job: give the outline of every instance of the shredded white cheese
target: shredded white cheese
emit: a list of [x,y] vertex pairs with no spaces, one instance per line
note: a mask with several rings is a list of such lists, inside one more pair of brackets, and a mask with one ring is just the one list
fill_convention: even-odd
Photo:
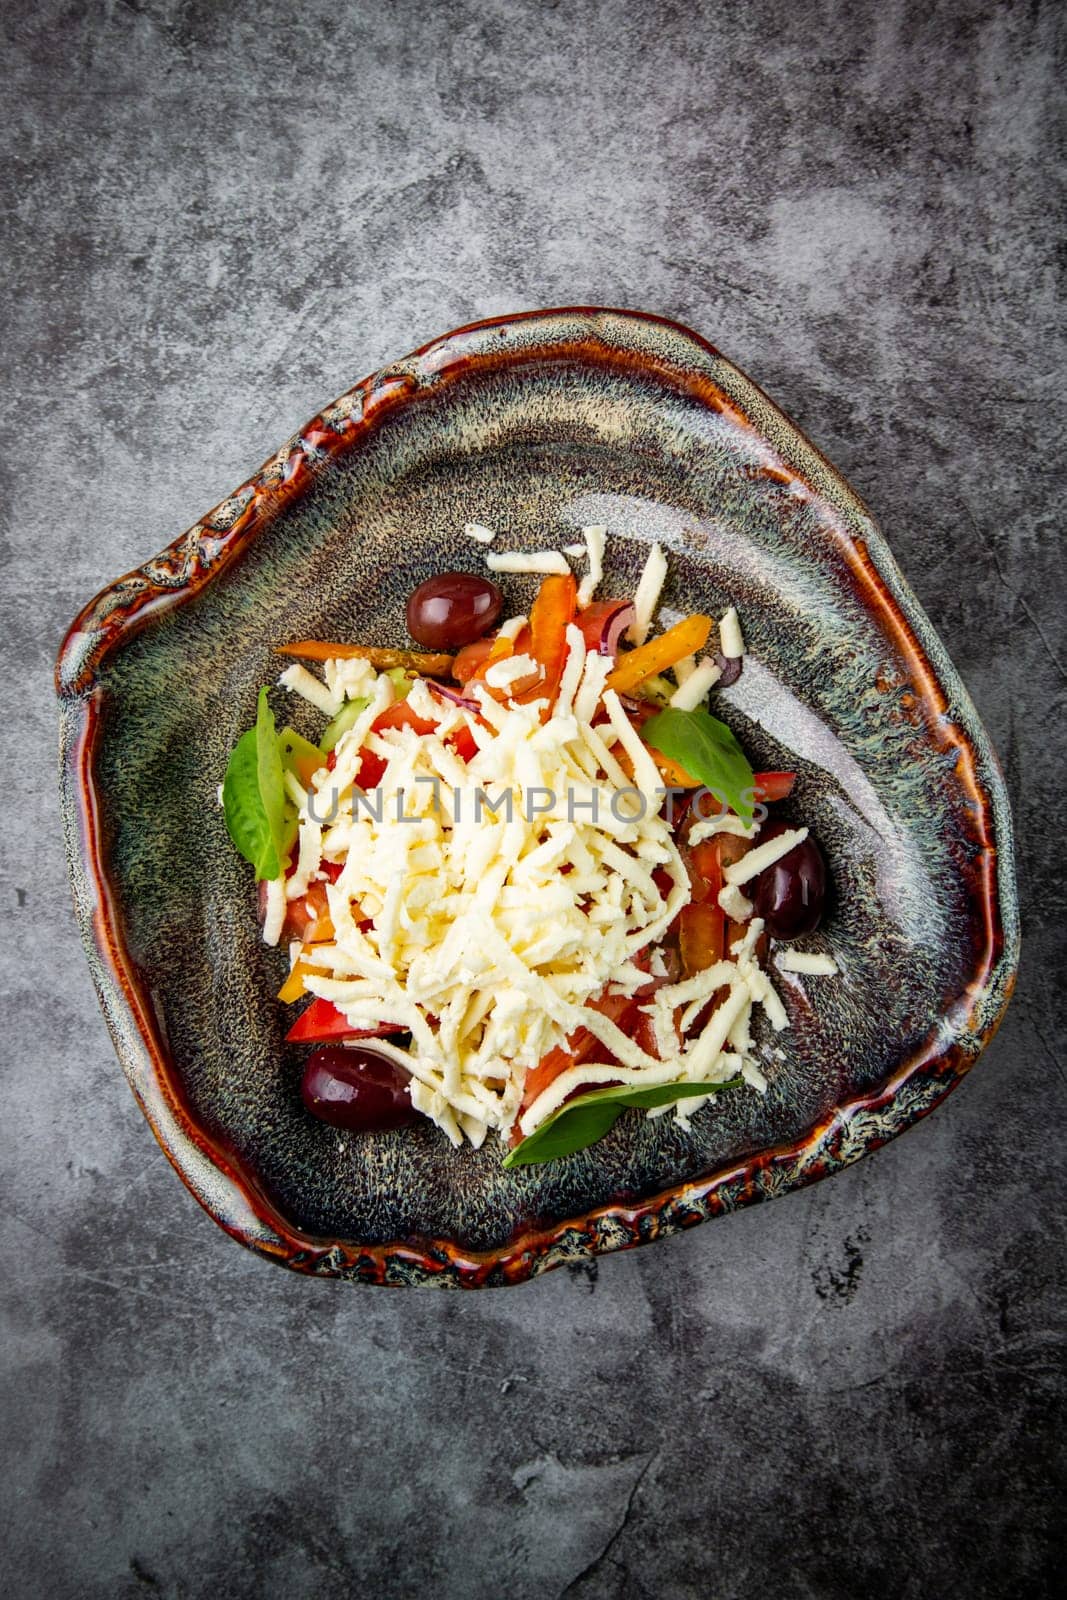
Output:
[[741,658],[745,652],[744,643],[736,608],[730,607],[720,621],[718,627],[721,654],[727,659]]
[[562,552],[545,550],[533,552],[487,552],[486,563],[490,570],[497,573],[522,574],[567,575],[571,571]]
[[270,946],[277,946],[284,923],[286,908],[285,878],[267,880],[265,888],[266,904],[266,911],[263,928],[263,941]]
[[690,828],[689,842],[692,847],[717,834],[729,834],[739,837],[750,839],[758,833],[759,825],[755,820],[748,828],[741,818],[732,813],[724,812],[718,815],[697,821]]
[[507,620],[497,631],[497,638],[505,638],[513,641],[527,624],[528,618],[521,614]]
[[635,645],[641,645],[647,638],[667,573],[667,562],[660,545],[657,541],[651,547],[634,596],[635,617],[627,632],[628,639]]
[[737,862],[725,867],[723,873],[724,878],[728,884],[742,885],[772,865],[809,836],[807,827],[794,830],[787,830],[777,837],[751,850]]
[[[788,832],[725,868],[719,905],[732,920],[749,924],[726,960],[673,984],[659,943],[691,895],[688,875],[662,808],[664,780],[616,694],[605,687],[612,659],[588,648],[573,624],[554,706],[501,704],[492,696],[541,670],[527,653],[500,658],[465,692],[479,709],[447,701],[419,679],[409,693],[412,712],[438,724],[429,735],[404,726],[375,732],[372,724],[394,699],[394,685],[362,659],[324,663],[325,683],[295,663],[280,680],[332,718],[347,700],[368,702],[335,747],[333,771],[320,767],[308,791],[289,773],[285,790],[299,812],[298,848],[290,876],[266,885],[265,940],[278,943],[288,901],[305,896],[314,879],[324,886],[335,938],[315,945],[309,992],[338,1006],[352,1027],[391,1023],[411,1034],[410,1047],[382,1037],[374,1045],[408,1071],[412,1101],[455,1145],[537,1128],[576,1089],[606,1083],[724,1082],[738,1074],[762,1093],[767,1083],[754,1058],[753,1009],[759,1005],[776,1031],[788,1024],[787,1012],[755,953],[763,925],[739,887],[806,837],[806,828]],[[526,1074],[582,1026],[611,1052],[611,1064],[577,1062],[525,1104]],[[646,639],[667,572],[662,549],[652,545],[635,598],[634,643]],[[642,992],[652,976],[659,984],[645,1005],[656,1054],[645,1034],[589,1006],[591,999]],[[678,665],[672,705],[693,709],[720,675],[714,661]],[[563,553],[486,552],[487,566],[496,572],[567,573]],[[568,554],[589,556],[578,602],[588,605],[602,576],[606,529],[593,524]],[[754,838],[738,817],[725,814],[693,823],[691,844],[724,832]],[[782,972],[836,972],[830,957],[788,951],[777,959]],[[353,786],[367,750],[385,763],[378,786],[365,794]],[[477,752],[465,763],[448,741],[466,729]],[[685,1128],[707,1096],[670,1106]],[[513,642],[528,621],[515,616],[498,633]],[[463,531],[487,545],[494,532],[472,522]],[[744,647],[729,631],[723,618],[723,643]]]
[[280,675],[279,684],[299,694],[317,708],[328,718],[332,718],[338,714],[343,703],[343,695],[333,691],[301,664],[295,663],[286,668]]
[[465,526],[464,531],[467,537],[481,544],[486,545],[490,544],[496,536],[495,531],[481,524],[474,522],[468,522]]
[[752,914],[753,908],[752,902],[746,898],[736,884],[727,883],[718,895],[718,905],[725,914],[733,920],[738,922],[747,921]]
[[839,970],[835,961],[830,955],[816,952],[807,952],[792,950],[781,950],[776,957],[776,963],[782,971],[796,974],[834,976]]
[[578,605],[583,608],[589,605],[603,575],[603,564],[606,545],[606,525],[589,525],[582,529],[589,561],[588,571],[579,584],[578,593]]
[[721,675],[721,669],[711,658],[704,658],[685,679],[670,697],[669,704],[673,707],[685,710],[692,710],[697,708]]

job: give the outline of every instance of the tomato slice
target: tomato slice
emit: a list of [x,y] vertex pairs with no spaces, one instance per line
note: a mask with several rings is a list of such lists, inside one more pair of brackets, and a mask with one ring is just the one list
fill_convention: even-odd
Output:
[[785,799],[792,792],[797,775],[794,771],[772,771],[753,774],[754,800],[762,802],[771,803]]
[[342,1012],[328,1000],[314,997],[286,1034],[286,1042],[303,1043],[379,1037],[404,1031],[400,1025],[385,1023],[370,1027],[354,1028],[349,1025]]
[[496,634],[477,640],[461,648],[453,658],[452,675],[458,683],[464,684],[470,679],[490,654],[496,641]]
[[605,625],[608,621],[632,602],[622,599],[592,601],[575,619],[575,624],[581,632],[587,650],[596,650],[600,648]]
[[478,744],[472,732],[468,726],[462,726],[454,731],[446,740],[465,763],[469,762],[478,752]]
[[404,700],[395,703],[384,710],[376,717],[372,726],[375,732],[408,727],[413,728],[420,736],[433,732],[437,725],[436,721],[419,716],[412,709],[408,701]]

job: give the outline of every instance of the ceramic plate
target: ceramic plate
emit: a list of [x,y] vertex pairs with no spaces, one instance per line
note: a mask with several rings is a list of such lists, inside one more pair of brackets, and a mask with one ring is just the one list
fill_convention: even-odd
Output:
[[[753,383],[694,333],[657,317],[580,307],[502,319],[458,330],[365,380],[314,419],[248,482],[154,560],[103,590],[73,623],[58,660],[66,834],[79,921],[102,1006],[129,1081],[164,1150],[196,1198],[231,1235],[261,1254],[302,1271],[376,1282],[471,1286],[514,1283],[564,1262],[662,1237],[710,1216],[818,1179],[883,1143],[934,1107],[970,1067],[997,1024],[1013,984],[1018,941],[1009,811],[997,762],[965,690],[866,510],[839,475]],[[669,551],[668,609],[740,610],[750,654],[738,684],[715,697],[758,769],[796,768],[801,776],[787,812],[812,826],[831,865],[833,905],[815,945],[836,956],[839,978],[778,978],[792,1022],[768,1068],[769,1092],[726,1095],[695,1117],[690,1132],[628,1112],[599,1145],[559,1163],[504,1172],[499,1145],[454,1151],[434,1126],[356,1138],[309,1118],[298,1101],[300,1054],[284,1043],[285,1009],[274,1001],[286,957],[259,942],[251,871],[230,846],[215,798],[231,746],[253,719],[257,686],[277,680],[274,644],[306,636],[403,645],[403,599],[419,581],[445,568],[481,569],[482,553],[461,531],[469,519],[497,528],[499,548],[566,544],[586,522],[609,526],[609,592],[631,593],[651,539]],[[534,580],[505,580],[509,611],[527,608]]]

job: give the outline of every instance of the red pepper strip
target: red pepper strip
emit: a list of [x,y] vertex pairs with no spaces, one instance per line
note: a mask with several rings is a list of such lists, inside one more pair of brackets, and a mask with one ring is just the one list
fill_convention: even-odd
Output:
[[786,798],[791,793],[795,783],[797,774],[789,771],[773,771],[754,774],[753,781],[754,793],[753,798],[760,802],[772,803]]
[[519,703],[528,703],[534,699],[547,698],[550,707],[554,705],[567,652],[566,629],[574,621],[577,599],[577,586],[573,574],[545,576],[531,610],[529,653],[542,669],[542,675],[536,684],[512,693],[512,698]]
[[401,1025],[385,1023],[366,1027],[351,1027],[341,1011],[328,1000],[314,998],[293,1024],[286,1035],[286,1042],[303,1043],[379,1037],[404,1031]]

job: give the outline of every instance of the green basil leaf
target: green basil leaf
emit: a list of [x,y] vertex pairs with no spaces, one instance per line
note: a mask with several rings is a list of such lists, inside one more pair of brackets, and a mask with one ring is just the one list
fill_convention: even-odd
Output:
[[327,726],[320,740],[319,750],[327,755],[333,750],[341,736],[351,728],[369,703],[368,698],[360,698],[347,702]]
[[278,860],[285,865],[295,836],[293,826],[293,809],[287,801],[281,752],[274,718],[268,702],[266,687],[259,691],[256,728],[258,785],[261,803],[267,819]]
[[579,1151],[594,1143],[607,1133],[625,1108],[632,1106],[647,1108],[669,1104],[684,1098],[704,1096],[740,1086],[743,1080],[736,1077],[722,1083],[674,1083],[643,1088],[625,1085],[590,1092],[565,1103],[506,1156],[503,1162],[505,1168],[547,1162]]
[[257,879],[273,879],[280,875],[282,868],[270,825],[260,797],[258,770],[258,732],[254,727],[241,736],[230,757],[223,783],[223,803],[225,822],[232,842],[243,857],[253,865]]
[[701,708],[690,710],[668,707],[645,722],[640,729],[642,739],[681,766],[748,824],[752,822],[755,793],[752,768],[730,728]]

